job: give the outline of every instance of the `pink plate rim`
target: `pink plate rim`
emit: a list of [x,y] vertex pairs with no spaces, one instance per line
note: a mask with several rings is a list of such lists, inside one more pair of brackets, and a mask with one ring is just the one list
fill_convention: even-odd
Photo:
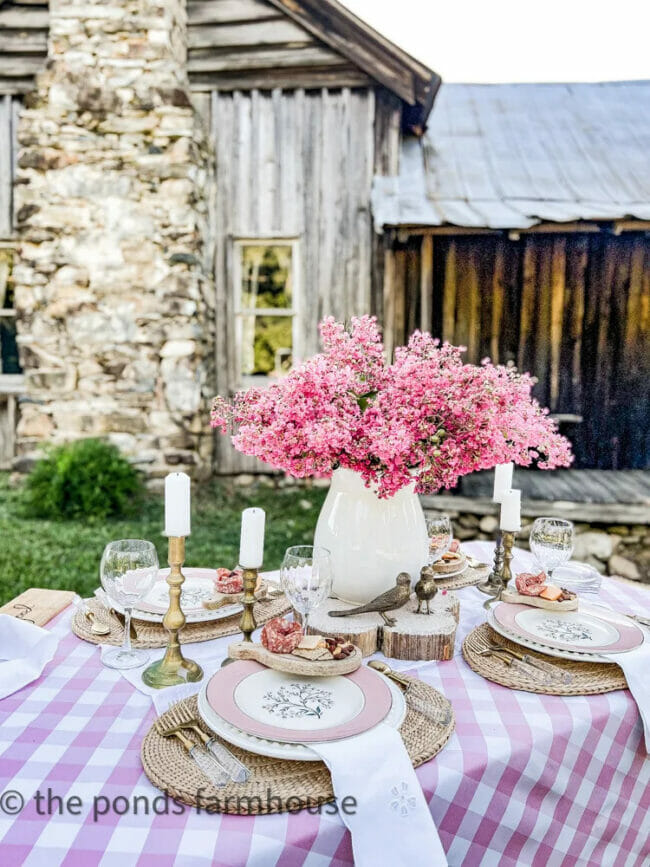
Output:
[[385,719],[392,705],[392,696],[389,688],[380,675],[363,665],[351,674],[345,676],[356,684],[364,694],[364,706],[358,715],[345,723],[313,732],[287,729],[263,723],[248,716],[234,702],[235,689],[247,677],[266,668],[256,661],[240,660],[218,670],[207,684],[205,695],[210,708],[227,722],[249,734],[271,740],[299,743],[312,743],[336,740],[360,734],[372,728]]
[[530,610],[530,606],[518,603],[500,602],[492,608],[494,615],[498,622],[512,633],[518,634],[535,642],[539,645],[545,645],[562,650],[571,650],[589,654],[631,651],[644,643],[644,633],[635,623],[625,622],[622,618],[610,619],[605,616],[605,612],[591,611],[585,612],[610,624],[618,630],[619,636],[617,641],[608,645],[596,645],[585,647],[567,643],[554,639],[542,638],[538,634],[529,632],[520,624],[516,620],[517,615],[523,611]]

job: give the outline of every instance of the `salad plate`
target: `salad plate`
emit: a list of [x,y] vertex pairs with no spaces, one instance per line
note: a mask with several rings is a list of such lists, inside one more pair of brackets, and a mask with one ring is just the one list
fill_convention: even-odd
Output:
[[[212,610],[203,607],[203,602],[214,598],[215,594],[214,582],[217,576],[217,569],[183,567],[185,579],[181,592],[181,605],[187,623],[209,622],[232,616],[243,611],[243,605],[237,602]],[[169,586],[166,579],[171,569],[167,568],[159,571],[157,579],[146,595],[132,611],[132,618],[153,623],[161,623],[169,605]],[[120,613],[124,613],[123,606],[112,600],[112,607]]]
[[644,644],[645,636],[643,630],[625,616],[599,607],[582,604],[578,610],[553,612],[514,603],[498,602],[488,611],[488,624],[503,636],[532,649],[561,658],[593,662],[614,662],[613,656],[634,650]]
[[[265,738],[250,734],[227,722],[214,709],[207,700],[207,683],[198,694],[198,707],[200,715],[207,725],[222,739],[252,753],[273,758],[300,761],[321,761],[320,756],[306,743],[290,742]],[[406,705],[404,696],[399,686],[387,679],[386,683],[392,699],[390,709],[382,722],[394,728],[399,728],[406,715]]]

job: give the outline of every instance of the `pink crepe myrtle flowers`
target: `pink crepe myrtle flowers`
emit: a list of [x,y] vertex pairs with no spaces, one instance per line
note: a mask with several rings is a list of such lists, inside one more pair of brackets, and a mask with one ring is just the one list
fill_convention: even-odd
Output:
[[238,392],[231,403],[217,396],[212,407],[211,426],[225,432],[234,428],[233,443],[237,449],[295,477],[329,476],[338,465],[359,472],[367,484],[376,486],[379,496],[390,496],[415,479],[418,493],[430,493],[455,486],[460,476],[510,461],[526,466],[536,461],[543,470],[571,464],[570,442],[558,434],[554,423],[531,395],[534,379],[511,366],[493,365],[487,358],[479,366],[462,363],[462,348],[434,340],[429,333],[414,332],[406,346],[396,349],[393,364],[386,364],[380,332],[374,316],[353,317],[349,331],[330,316],[319,325],[324,351],[292,370],[279,383]]

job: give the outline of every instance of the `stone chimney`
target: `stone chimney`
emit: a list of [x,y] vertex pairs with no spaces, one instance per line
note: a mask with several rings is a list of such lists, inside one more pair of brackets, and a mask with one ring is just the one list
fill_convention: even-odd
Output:
[[19,454],[31,455],[39,444],[99,435],[109,439],[153,479],[175,468],[201,476],[210,472],[212,449],[207,400],[213,392],[213,292],[204,254],[211,163],[205,131],[191,105],[186,68],[186,17],[184,0],[50,0],[49,60],[20,116],[16,196],[21,251],[14,272],[20,353],[26,379],[27,399],[22,402],[17,434]]

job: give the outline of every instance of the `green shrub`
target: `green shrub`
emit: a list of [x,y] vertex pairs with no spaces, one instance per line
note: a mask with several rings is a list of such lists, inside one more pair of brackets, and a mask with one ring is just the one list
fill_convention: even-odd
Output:
[[84,439],[75,442],[48,449],[44,457],[37,462],[27,478],[21,494],[22,510],[26,517],[50,519],[74,519],[81,518],[87,521],[97,521],[112,517],[123,517],[133,514],[141,500],[143,491],[142,482],[137,472],[120,453],[116,447],[97,439]]

